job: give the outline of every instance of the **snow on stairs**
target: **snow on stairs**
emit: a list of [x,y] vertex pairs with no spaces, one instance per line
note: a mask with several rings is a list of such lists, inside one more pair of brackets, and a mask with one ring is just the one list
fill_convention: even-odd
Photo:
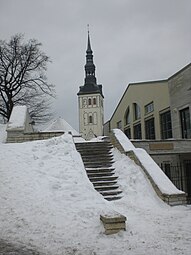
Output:
[[111,143],[108,141],[102,141],[98,142],[85,142],[75,143],[76,148],[81,155],[89,180],[93,183],[95,190],[99,192],[108,201],[120,199],[122,192],[117,184],[117,178],[118,178],[115,174],[113,166],[114,161],[113,160],[113,156],[111,151],[112,147]]

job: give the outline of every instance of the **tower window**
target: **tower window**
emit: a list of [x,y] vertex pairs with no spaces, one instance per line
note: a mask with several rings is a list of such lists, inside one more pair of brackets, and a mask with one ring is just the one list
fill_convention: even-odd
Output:
[[92,124],[93,122],[93,118],[91,114],[89,117],[89,123]]
[[91,105],[92,103],[92,101],[90,97],[88,100],[88,105]]
[[96,98],[93,98],[93,104],[96,105]]

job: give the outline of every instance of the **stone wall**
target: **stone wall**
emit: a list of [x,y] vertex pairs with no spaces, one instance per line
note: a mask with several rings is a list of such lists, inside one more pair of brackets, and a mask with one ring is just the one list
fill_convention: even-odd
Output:
[[[191,64],[189,64],[178,72],[169,78],[168,82],[170,98],[171,114],[172,125],[173,137],[177,139],[182,138],[181,126],[180,115],[180,111],[184,109],[189,107],[190,116],[191,118]],[[191,138],[191,129],[189,135],[188,133],[188,138]]]
[[39,140],[43,140],[51,138],[60,136],[66,132],[36,132],[30,133],[14,132],[8,131],[7,134],[7,143],[20,143],[30,141]]

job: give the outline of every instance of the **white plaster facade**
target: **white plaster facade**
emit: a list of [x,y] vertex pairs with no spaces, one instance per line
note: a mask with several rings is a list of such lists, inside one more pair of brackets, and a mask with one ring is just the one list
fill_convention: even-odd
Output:
[[90,94],[78,95],[79,118],[79,128],[80,134],[84,139],[89,140],[95,137],[103,135],[103,128],[104,116],[103,99],[102,95],[99,93]]

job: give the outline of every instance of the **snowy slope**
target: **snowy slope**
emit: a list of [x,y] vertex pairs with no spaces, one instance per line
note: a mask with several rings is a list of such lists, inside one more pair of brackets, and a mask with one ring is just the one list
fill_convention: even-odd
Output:
[[[115,202],[105,201],[93,188],[86,175],[80,156],[76,151],[70,135],[66,134],[62,136],[44,141],[31,142],[20,144],[0,144],[0,239],[6,239],[15,243],[23,243],[28,246],[35,246],[38,251],[53,255],[67,254],[102,255],[151,254],[161,255],[165,254],[186,255],[190,254],[191,244],[191,212],[190,207],[170,207],[162,202],[156,195],[140,169],[127,157],[114,150],[116,172],[120,176],[119,181],[120,187],[123,191],[123,198]],[[111,236],[105,236],[103,227],[99,219],[100,213],[109,211],[120,212],[128,218],[127,230]]]

